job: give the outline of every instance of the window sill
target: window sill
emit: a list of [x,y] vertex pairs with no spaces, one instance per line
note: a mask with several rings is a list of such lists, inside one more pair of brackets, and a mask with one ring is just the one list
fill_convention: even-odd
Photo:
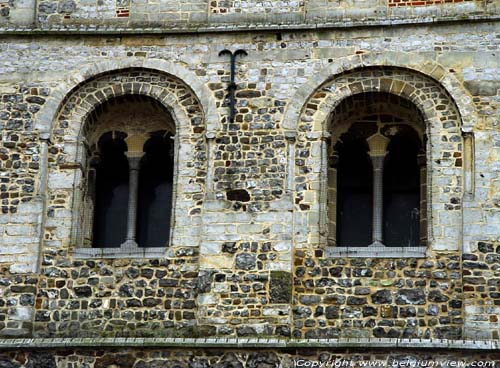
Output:
[[116,258],[161,258],[165,256],[166,252],[166,248],[162,247],[146,247],[142,248],[136,248],[132,249],[120,248],[76,248],[73,255],[77,259],[102,258],[118,259]]
[[325,248],[325,255],[330,258],[342,258],[346,257],[351,258],[425,258],[426,256],[427,247],[423,246],[411,247],[386,247],[382,246],[368,247],[340,247],[338,246],[334,247],[330,246]]

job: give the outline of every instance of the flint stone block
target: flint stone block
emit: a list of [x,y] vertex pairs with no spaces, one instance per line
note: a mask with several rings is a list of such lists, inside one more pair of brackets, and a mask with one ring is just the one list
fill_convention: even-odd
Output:
[[408,304],[421,305],[425,304],[426,300],[425,299],[425,295],[423,290],[413,289],[401,289],[403,290],[399,290],[396,296],[396,304],[401,305]]
[[256,257],[254,254],[244,253],[236,256],[236,268],[244,270],[248,270],[253,269],[256,267]]

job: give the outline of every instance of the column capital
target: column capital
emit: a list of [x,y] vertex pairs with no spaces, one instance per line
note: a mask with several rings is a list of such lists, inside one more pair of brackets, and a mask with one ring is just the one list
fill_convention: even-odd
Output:
[[387,151],[387,147],[390,141],[391,140],[379,133],[377,133],[366,139],[370,149],[369,155],[373,157],[374,156],[379,156],[383,157],[386,155]]
[[139,170],[140,166],[141,158],[143,157],[144,153],[145,152],[125,152],[125,154],[128,160],[130,170]]
[[144,143],[148,140],[149,136],[147,134],[141,133],[134,133],[136,134],[131,133],[124,139],[127,145],[127,151],[131,153],[134,152],[143,152]]

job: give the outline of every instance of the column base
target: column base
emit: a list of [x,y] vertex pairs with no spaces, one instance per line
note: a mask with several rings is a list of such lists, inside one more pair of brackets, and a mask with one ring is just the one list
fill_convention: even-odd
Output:
[[120,245],[120,248],[124,250],[135,250],[138,248],[138,244],[134,241],[136,240],[128,239],[125,242]]

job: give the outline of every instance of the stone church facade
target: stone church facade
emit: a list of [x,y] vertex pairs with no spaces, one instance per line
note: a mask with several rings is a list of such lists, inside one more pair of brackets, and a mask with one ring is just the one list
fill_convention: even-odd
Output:
[[500,363],[500,4],[498,0],[291,0],[273,1],[251,0],[0,0],[0,367],[137,367],[295,367],[320,362],[380,360],[390,367],[417,361],[464,361],[476,367]]

